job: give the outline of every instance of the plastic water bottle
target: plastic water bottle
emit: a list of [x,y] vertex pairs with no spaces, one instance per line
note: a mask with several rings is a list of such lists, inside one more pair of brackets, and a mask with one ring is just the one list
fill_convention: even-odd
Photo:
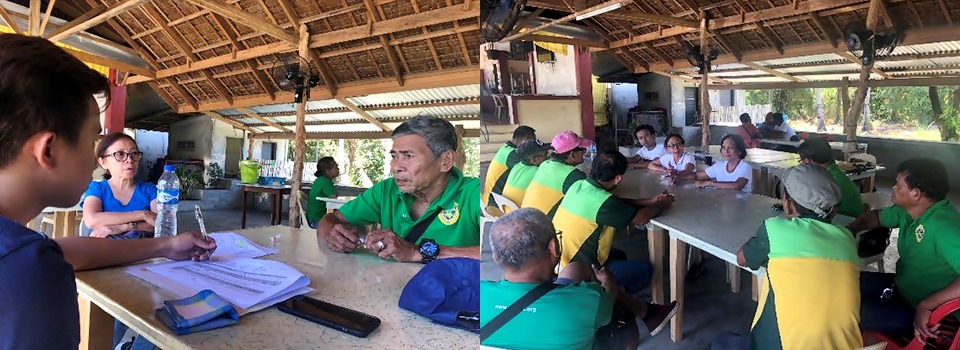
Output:
[[175,165],[164,165],[164,172],[160,178],[157,185],[158,192],[157,199],[158,214],[157,214],[154,237],[169,237],[177,234],[177,216],[180,188],[180,183],[175,171]]

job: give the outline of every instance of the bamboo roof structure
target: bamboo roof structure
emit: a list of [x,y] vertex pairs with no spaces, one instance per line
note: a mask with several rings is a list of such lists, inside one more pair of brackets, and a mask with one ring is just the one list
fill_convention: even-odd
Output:
[[[479,84],[468,97],[459,90],[470,90],[478,82],[479,58],[479,0],[39,0],[0,1],[0,22],[20,33],[42,36],[52,41],[92,42],[102,49],[70,51],[81,60],[114,68],[123,73],[117,80],[122,84],[148,84],[175,112],[134,121],[133,125],[160,127],[189,115],[206,114],[253,133],[286,131],[285,121],[274,118],[278,106],[286,105],[292,114],[294,93],[281,89],[273,73],[279,61],[296,60],[300,39],[308,40],[309,68],[320,75],[320,84],[311,90],[311,104],[319,104],[316,113],[340,113],[339,118],[313,121],[364,121],[384,132],[382,117],[387,121],[406,118],[441,107],[460,109],[436,112],[442,117],[466,118],[479,115]],[[391,103],[371,101],[363,96],[388,96],[395,93],[411,93],[427,89],[442,95]],[[308,34],[302,39],[297,29],[306,24]],[[461,93],[442,96],[451,90]],[[418,106],[429,110],[415,111]]]

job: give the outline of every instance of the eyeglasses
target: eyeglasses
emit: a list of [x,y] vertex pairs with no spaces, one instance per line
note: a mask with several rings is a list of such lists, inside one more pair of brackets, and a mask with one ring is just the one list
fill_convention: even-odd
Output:
[[111,156],[119,162],[127,161],[128,157],[134,161],[138,161],[143,157],[143,152],[139,151],[126,152],[124,151],[117,151],[113,153],[101,156],[103,158]]
[[666,148],[674,148],[683,147],[684,144],[682,143],[675,143],[673,144],[667,144]]

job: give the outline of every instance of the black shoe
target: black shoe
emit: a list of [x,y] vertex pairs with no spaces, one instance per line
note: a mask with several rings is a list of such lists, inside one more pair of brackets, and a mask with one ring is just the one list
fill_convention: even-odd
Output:
[[653,304],[648,304],[646,315],[641,319],[650,332],[651,336],[654,336],[662,330],[670,319],[675,315],[678,309],[676,301],[674,301],[667,305]]

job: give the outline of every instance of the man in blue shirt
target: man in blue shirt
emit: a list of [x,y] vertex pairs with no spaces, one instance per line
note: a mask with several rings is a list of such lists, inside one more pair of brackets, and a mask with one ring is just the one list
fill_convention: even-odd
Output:
[[166,238],[131,240],[111,240],[83,237],[70,237],[52,240],[23,226],[48,206],[67,207],[74,205],[90,182],[96,162],[93,147],[101,131],[99,123],[99,107],[93,95],[110,93],[107,79],[46,39],[12,34],[0,34],[0,323],[0,349],[76,349],[81,341],[74,271],[114,266],[160,256],[178,260],[205,260],[217,245],[211,240],[206,242],[195,232]]

